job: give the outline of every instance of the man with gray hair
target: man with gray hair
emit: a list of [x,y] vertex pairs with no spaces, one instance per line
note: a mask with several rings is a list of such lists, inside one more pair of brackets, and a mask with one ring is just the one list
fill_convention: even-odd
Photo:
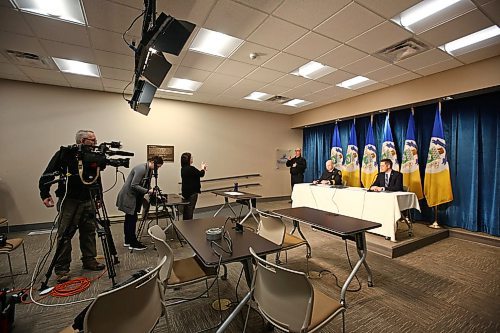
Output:
[[[78,228],[80,242],[81,258],[84,269],[95,271],[103,270],[105,265],[96,261],[96,244],[95,213],[88,188],[83,184],[78,171],[78,163],[75,150],[62,147],[52,158],[39,181],[40,196],[45,207],[54,207],[54,201],[50,193],[51,183],[54,179],[56,174],[66,175],[66,182],[58,182],[58,187],[55,193],[58,198],[57,207],[59,212],[57,236],[57,243],[60,247],[58,256],[55,260],[55,272],[58,282],[64,282],[69,280],[72,247],[71,240]],[[75,134],[76,144],[94,146],[98,143],[94,132],[90,130],[80,130]]]

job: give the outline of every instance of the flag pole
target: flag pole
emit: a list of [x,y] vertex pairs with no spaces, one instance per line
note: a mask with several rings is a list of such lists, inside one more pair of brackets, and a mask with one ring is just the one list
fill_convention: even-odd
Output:
[[438,209],[439,205],[436,205],[435,208],[435,217],[434,222],[430,225],[428,226],[431,228],[436,229],[440,229],[441,227],[438,223]]

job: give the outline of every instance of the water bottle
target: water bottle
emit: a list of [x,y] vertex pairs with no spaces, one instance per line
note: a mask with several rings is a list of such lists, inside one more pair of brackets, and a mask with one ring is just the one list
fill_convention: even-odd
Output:
[[237,192],[238,190],[238,183],[236,183],[238,182],[234,183],[234,191]]

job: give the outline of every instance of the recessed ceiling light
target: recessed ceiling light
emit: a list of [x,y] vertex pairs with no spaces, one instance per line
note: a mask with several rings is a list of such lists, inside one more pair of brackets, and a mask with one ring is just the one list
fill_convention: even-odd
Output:
[[84,25],[86,25],[85,15],[80,0],[11,0],[11,1],[15,7],[24,12],[30,13],[68,22]]
[[312,61],[300,67],[296,70],[293,72],[291,74],[311,79],[316,79],[328,74],[334,72],[336,69],[332,67],[324,65],[318,62]]
[[243,42],[243,40],[218,32],[210,30],[203,28],[202,27],[188,49],[193,51],[207,54],[222,57],[227,57],[233,53]]
[[192,92],[198,90],[199,88],[202,84],[202,82],[195,81],[187,79],[176,78],[172,78],[167,85],[169,88]]
[[167,89],[157,89],[157,91],[169,93],[172,93],[186,95],[193,95],[193,93],[191,92],[180,91]]
[[96,77],[100,77],[99,68],[97,65],[73,60],[57,58],[52,57],[53,61],[54,61],[61,72]]
[[273,96],[270,94],[269,94],[261,92],[252,92],[251,94],[243,98],[246,99],[257,101],[263,101]]
[[299,99],[293,99],[289,101],[283,104],[283,105],[295,107],[300,107],[311,104],[313,103],[311,102]]
[[361,76],[356,76],[358,77],[355,77],[337,84],[337,86],[348,89],[356,89],[360,88],[376,83],[376,81],[374,81],[365,77]]
[[445,44],[439,47],[441,49],[446,52],[455,56],[467,53],[492,44],[499,42],[500,38],[493,38],[500,35],[500,28],[495,25],[463,37],[453,41]]

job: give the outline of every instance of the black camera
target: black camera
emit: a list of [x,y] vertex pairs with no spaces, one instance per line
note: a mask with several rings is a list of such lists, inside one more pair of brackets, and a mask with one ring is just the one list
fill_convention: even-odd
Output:
[[97,146],[90,146],[81,144],[70,146],[71,150],[76,152],[78,160],[82,161],[84,166],[91,166],[98,167],[102,170],[107,166],[129,168],[130,158],[108,158],[111,156],[134,156],[134,153],[119,150],[122,146],[120,142],[113,141],[111,142],[104,142]]

